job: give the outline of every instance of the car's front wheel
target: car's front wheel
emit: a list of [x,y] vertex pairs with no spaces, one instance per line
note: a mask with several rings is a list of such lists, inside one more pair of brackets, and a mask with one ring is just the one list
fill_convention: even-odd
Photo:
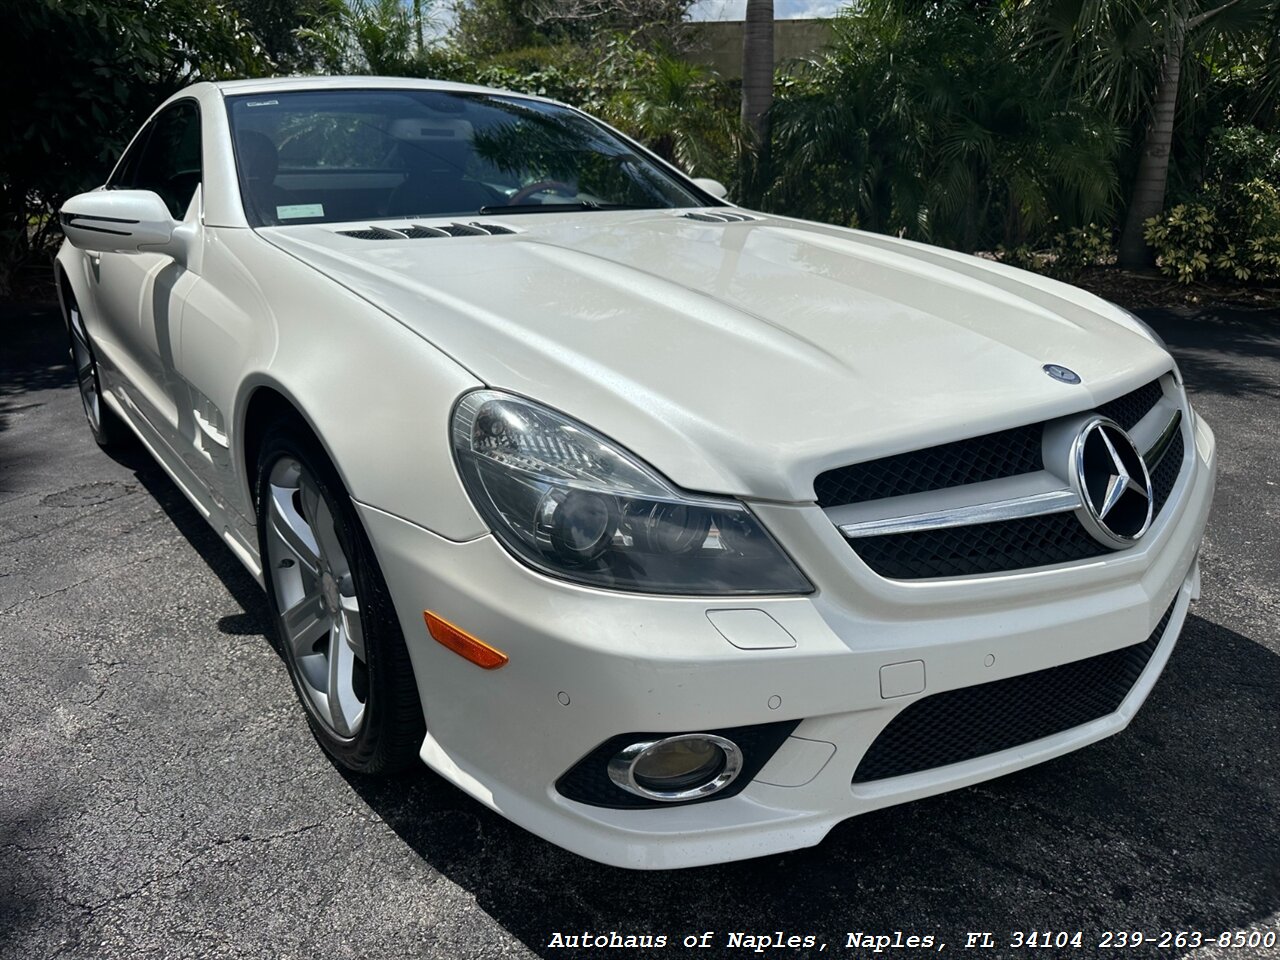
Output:
[[256,491],[260,545],[266,585],[282,653],[314,733],[327,752],[345,768],[372,775],[402,769],[414,761],[424,734],[422,711],[403,636],[371,546],[337,472],[319,444],[301,424],[285,420],[268,429],[260,452]]
[[71,359],[77,378],[79,391],[85,415],[95,441],[104,449],[117,446],[128,440],[130,434],[127,426],[104,401],[98,364],[86,326],[78,304],[68,290],[66,294],[67,321]]

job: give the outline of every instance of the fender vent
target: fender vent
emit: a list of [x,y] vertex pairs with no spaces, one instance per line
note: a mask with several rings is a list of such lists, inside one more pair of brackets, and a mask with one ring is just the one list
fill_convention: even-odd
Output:
[[684,218],[709,223],[724,223],[753,221],[760,218],[734,212],[703,212],[691,212],[680,215]]
[[466,223],[455,222],[444,225],[411,224],[389,228],[374,226],[361,230],[337,231],[340,235],[363,240],[416,239],[500,235],[517,233],[514,229],[497,224],[476,222]]

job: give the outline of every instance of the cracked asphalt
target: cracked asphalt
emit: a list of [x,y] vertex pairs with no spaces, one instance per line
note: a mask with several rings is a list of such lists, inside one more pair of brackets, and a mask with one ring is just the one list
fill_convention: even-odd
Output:
[[[1015,776],[846,822],[816,849],[727,866],[660,874],[631,873],[585,862],[514,827],[425,770],[388,783],[341,775],[313,742],[266,629],[266,608],[257,586],[162,472],[138,449],[110,458],[91,441],[65,359],[65,341],[53,307],[0,305],[0,777],[0,958],[449,957],[612,956],[622,951],[549,947],[555,932],[666,935],[658,956],[801,956],[805,949],[728,950],[729,932],[813,934],[835,955],[870,956],[845,947],[849,932],[929,935],[958,952],[968,931],[991,931],[998,946],[986,956],[1109,956],[1280,957],[1280,948],[1098,949],[1105,930],[1280,933],[1280,330],[1280,317],[1261,313],[1149,313],[1177,354],[1196,405],[1217,431],[1221,461],[1219,494],[1203,554],[1203,591],[1163,679],[1127,732]],[[1008,935],[1019,930],[1083,932],[1078,950],[1013,950]],[[708,950],[685,950],[682,937],[714,930]],[[921,956],[930,950],[887,949],[882,956]]]

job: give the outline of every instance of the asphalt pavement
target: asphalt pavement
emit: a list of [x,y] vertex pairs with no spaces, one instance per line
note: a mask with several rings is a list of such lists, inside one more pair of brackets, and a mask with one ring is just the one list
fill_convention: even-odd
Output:
[[[1221,463],[1218,495],[1203,553],[1203,591],[1161,682],[1128,730],[1097,745],[1013,776],[846,822],[812,850],[712,868],[645,874],[598,866],[554,847],[503,820],[426,770],[387,783],[342,775],[313,742],[268,633],[261,591],[162,471],[139,448],[111,458],[91,440],[65,356],[65,338],[53,308],[0,305],[0,848],[0,958],[365,957],[517,957],[920,956],[964,951],[967,933],[991,933],[989,957],[1107,956],[1280,957],[1280,947],[1218,946],[1220,934],[1280,935],[1280,315],[1189,310],[1145,315],[1173,346],[1196,406],[1217,431]],[[666,947],[558,947],[571,936],[665,936]],[[1080,947],[1012,948],[1017,933],[1081,935]],[[1198,932],[1207,942],[1196,949],[1192,938],[1130,946],[1137,933]],[[884,935],[880,950],[848,946],[851,934]],[[775,946],[779,935],[815,938],[812,946]],[[933,938],[932,946],[905,947],[912,935]],[[762,938],[727,946],[734,932]],[[710,933],[705,949],[682,944]]]

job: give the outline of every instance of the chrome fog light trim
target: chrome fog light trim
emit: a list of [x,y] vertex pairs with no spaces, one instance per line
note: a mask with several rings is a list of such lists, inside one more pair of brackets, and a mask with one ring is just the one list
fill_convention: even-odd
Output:
[[[608,775],[615,785],[632,794],[656,801],[675,803],[707,797],[722,790],[735,780],[743,766],[743,756],[736,744],[726,738],[709,734],[684,734],[665,738],[634,743],[623,749],[608,763]],[[710,745],[716,753],[704,765],[672,777],[673,789],[658,789],[659,778],[636,770],[647,761],[652,761],[661,751],[682,744]]]

